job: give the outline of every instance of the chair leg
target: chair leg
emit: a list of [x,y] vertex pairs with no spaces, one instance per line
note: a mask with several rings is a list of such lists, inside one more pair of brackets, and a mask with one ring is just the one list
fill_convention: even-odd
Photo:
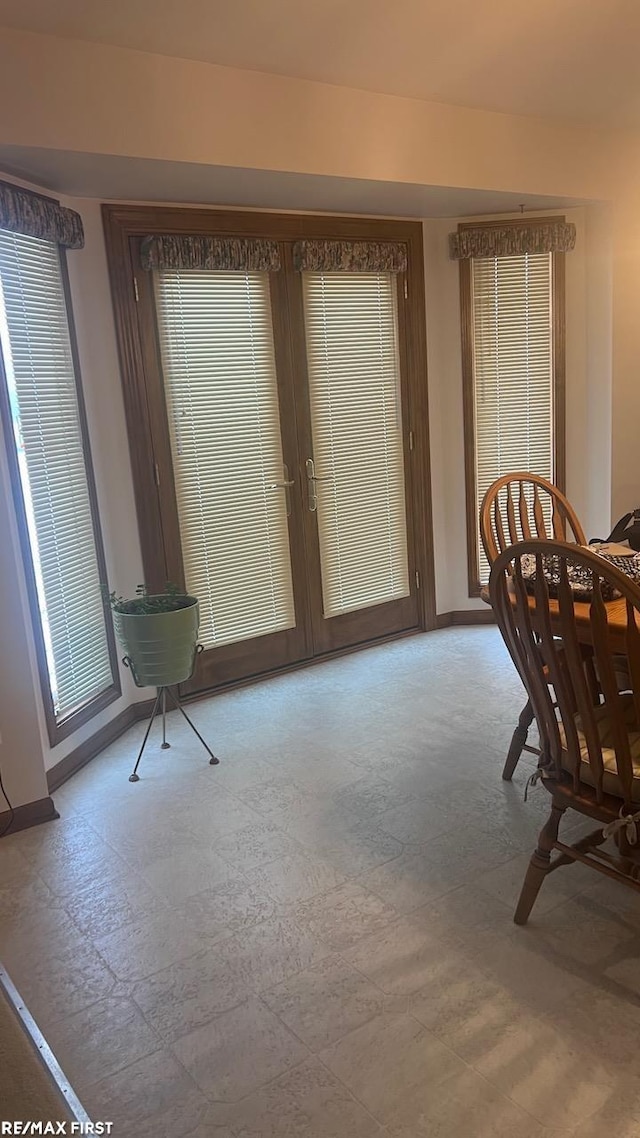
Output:
[[554,803],[549,817],[539,836],[537,849],[531,857],[514,916],[514,922],[519,925],[524,925],[527,921],[545,877],[549,871],[552,851],[558,837],[559,825],[566,808],[565,806],[559,806]]
[[534,718],[534,713],[530,701],[528,700],[519,717],[518,725],[514,731],[502,774],[503,780],[510,781],[512,777],[527,740],[529,728]]

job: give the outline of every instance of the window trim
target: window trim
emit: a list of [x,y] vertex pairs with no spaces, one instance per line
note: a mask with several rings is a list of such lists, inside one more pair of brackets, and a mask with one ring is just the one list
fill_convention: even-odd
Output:
[[[470,598],[480,598],[482,590],[479,568],[479,538],[475,442],[475,414],[473,356],[473,318],[471,288],[471,260],[459,260],[463,416],[468,594]],[[552,295],[553,401],[552,412],[554,431],[553,447],[554,453],[553,481],[564,494],[566,473],[566,331],[565,308],[565,253],[552,253]],[[513,225],[565,222],[565,215],[551,216],[542,216],[485,222],[481,225],[505,227]],[[480,223],[459,223],[458,231],[477,227]]]
[[[50,744],[53,748],[121,696],[122,691],[113,623],[107,600],[103,600],[107,641],[113,682],[100,693],[57,722],[50,685],[33,560],[24,499],[12,426],[4,361],[0,351],[0,410],[14,506],[26,583],[46,725]],[[100,580],[107,582],[106,563],[99,516],[97,495],[82,384],[65,249],[58,247],[63,296],[65,305],[84,459],[95,547]]]

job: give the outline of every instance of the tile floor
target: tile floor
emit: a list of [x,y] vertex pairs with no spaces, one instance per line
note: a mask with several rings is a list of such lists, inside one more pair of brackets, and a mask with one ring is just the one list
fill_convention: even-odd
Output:
[[413,637],[193,705],[193,717],[221,756],[214,769],[182,723],[170,717],[171,750],[150,749],[134,786],[127,779],[144,726],[138,725],[54,795],[62,819],[2,841],[0,848],[0,955],[94,1119],[113,1119],[116,1138],[536,1138],[637,1138],[640,1133],[640,899],[580,866],[562,869],[547,883],[527,929],[515,929],[510,916],[547,799],[541,787],[522,802],[529,758],[510,786],[499,779],[503,757],[523,696],[495,629],[476,627]]

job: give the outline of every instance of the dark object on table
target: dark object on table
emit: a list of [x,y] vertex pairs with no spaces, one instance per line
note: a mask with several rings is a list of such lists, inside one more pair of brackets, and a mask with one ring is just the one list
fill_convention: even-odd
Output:
[[[606,541],[608,543],[621,543],[626,541],[633,550],[640,551],[640,508],[636,508],[619,519]],[[593,538],[589,544],[594,544],[599,543],[602,539]]]

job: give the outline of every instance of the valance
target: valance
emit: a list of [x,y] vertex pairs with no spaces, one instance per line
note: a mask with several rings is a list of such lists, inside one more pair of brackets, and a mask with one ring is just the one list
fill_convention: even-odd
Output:
[[407,250],[404,244],[391,242],[322,240],[302,240],[295,243],[293,252],[294,266],[299,271],[332,272],[381,272],[399,273],[407,271]]
[[141,243],[141,267],[148,271],[156,269],[184,269],[230,271],[260,271],[273,272],[281,269],[280,249],[277,242],[263,239],[171,235],[167,236],[146,236]]
[[576,235],[576,227],[573,223],[540,221],[539,223],[481,226],[473,226],[449,235],[450,258],[455,260],[549,253],[568,253],[575,247]]
[[84,244],[84,232],[81,218],[78,213],[62,206],[54,200],[46,197],[4,182],[0,182],[0,228],[26,236],[47,240],[72,249],[82,248]]

